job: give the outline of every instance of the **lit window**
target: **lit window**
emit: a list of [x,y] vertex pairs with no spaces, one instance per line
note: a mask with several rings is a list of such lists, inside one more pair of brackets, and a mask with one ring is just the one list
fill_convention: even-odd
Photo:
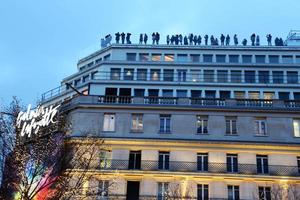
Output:
[[111,68],[110,77],[111,75],[111,80],[120,80],[121,74],[121,69],[119,68]]
[[294,136],[295,137],[300,137],[300,119],[294,119],[293,122]]
[[174,54],[165,54],[164,57],[164,61],[169,61],[167,62],[174,61]]
[[115,131],[115,114],[104,114],[103,127],[103,131]]
[[161,61],[161,54],[152,54],[151,60],[154,61]]
[[139,132],[143,131],[143,114],[132,114],[132,121],[131,130],[135,132]]
[[208,116],[197,116],[197,133],[202,134],[207,134],[208,132]]
[[229,135],[236,135],[237,133],[237,117],[225,117],[226,127],[226,134]]
[[249,91],[248,93],[249,99],[260,99],[260,92],[255,92]]
[[106,151],[102,150],[104,151],[100,151],[99,156],[100,162],[99,160],[100,169],[109,169],[111,166],[111,155],[112,157],[111,151]]
[[255,133],[256,135],[260,135],[264,136],[267,135],[266,124],[266,120],[264,120],[266,119],[256,118],[254,122],[255,124],[255,129],[254,127]]
[[160,79],[160,69],[151,69],[150,72],[152,82],[153,81],[159,81]]

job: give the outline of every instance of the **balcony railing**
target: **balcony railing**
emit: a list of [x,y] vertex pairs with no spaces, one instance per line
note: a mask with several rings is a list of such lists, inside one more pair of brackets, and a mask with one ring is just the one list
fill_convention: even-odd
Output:
[[209,173],[234,174],[256,175],[285,176],[293,176],[300,177],[300,167],[296,166],[270,165],[266,166],[263,168],[259,167],[255,164],[247,164],[227,165],[227,163],[209,163],[206,165],[201,165],[196,162],[192,162],[174,161],[164,162],[143,160],[134,164],[131,163],[127,160],[102,160],[99,165],[92,167],[99,170],[139,170],[148,171],[181,172]]

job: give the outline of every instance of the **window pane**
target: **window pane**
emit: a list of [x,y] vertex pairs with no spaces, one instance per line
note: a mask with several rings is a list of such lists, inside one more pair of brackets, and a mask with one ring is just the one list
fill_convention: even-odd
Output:
[[103,127],[103,131],[115,131],[115,114],[104,114]]
[[204,82],[214,82],[214,71],[212,70],[204,70]]
[[161,54],[152,54],[152,56],[151,60],[154,61],[161,61]]
[[252,55],[242,55],[242,62],[245,63],[252,63]]
[[177,57],[177,61],[180,62],[187,62],[188,61],[188,57],[187,54],[178,54]]
[[213,55],[208,54],[204,54],[203,57],[203,62],[207,62],[211,63],[212,61],[212,59]]
[[259,78],[259,83],[269,83],[269,71],[260,71],[258,72]]
[[174,61],[174,54],[165,54],[164,57],[164,61]]
[[286,63],[289,64],[293,63],[293,56],[282,56],[282,63]]
[[153,81],[159,81],[160,79],[160,69],[151,69],[150,72],[152,82]]
[[198,54],[191,54],[190,56],[191,62],[199,62],[200,60],[200,55]]
[[219,63],[225,63],[226,57],[226,55],[216,55],[216,62]]
[[134,70],[134,69],[125,68],[124,71],[124,80],[133,80]]
[[294,133],[294,137],[300,137],[300,120],[296,119],[293,120]]
[[298,83],[298,72],[296,71],[288,71],[287,74],[287,83],[294,84]]
[[238,63],[239,61],[239,55],[229,55],[229,62],[232,63]]
[[217,79],[219,83],[223,83],[228,82],[228,71],[226,70],[217,70]]
[[166,69],[162,70],[164,71],[164,81],[174,81],[174,70]]
[[270,55],[269,58],[269,63],[279,63],[279,56],[275,55]]
[[231,73],[231,82],[236,83],[240,83],[241,81],[241,71],[237,70],[232,70]]
[[111,76],[111,80],[120,80],[121,73],[121,69],[119,68],[111,68],[111,74],[110,72]]
[[136,61],[136,53],[128,53],[126,55],[127,57],[127,61]]
[[140,53],[139,56],[139,60],[142,61],[149,61],[149,54],[145,53]]
[[265,63],[265,55],[255,55],[256,61],[256,63]]
[[283,71],[274,71],[272,72],[273,74],[273,83],[279,83],[279,84],[283,83]]
[[137,69],[137,80],[140,81],[146,81],[147,79],[147,69]]
[[245,82],[248,83],[255,83],[255,71],[245,71]]

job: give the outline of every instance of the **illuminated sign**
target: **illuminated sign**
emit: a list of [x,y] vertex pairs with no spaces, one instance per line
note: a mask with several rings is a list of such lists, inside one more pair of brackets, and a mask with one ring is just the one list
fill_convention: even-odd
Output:
[[16,124],[18,128],[21,128],[21,132],[20,135],[23,136],[28,135],[29,138],[32,134],[37,134],[40,128],[41,127],[45,127],[49,125],[51,123],[55,123],[53,120],[55,116],[58,112],[59,105],[55,107],[51,106],[49,108],[45,108],[42,106],[38,106],[35,110],[31,110],[31,104],[29,104],[26,112],[21,111],[18,115]]

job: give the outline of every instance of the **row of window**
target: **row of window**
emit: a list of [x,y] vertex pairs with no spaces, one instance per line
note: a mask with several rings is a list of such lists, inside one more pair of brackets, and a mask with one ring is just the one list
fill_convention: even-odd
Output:
[[[255,135],[262,136],[267,136],[267,122],[266,118],[260,117],[256,117],[254,120],[254,131]],[[238,118],[235,116],[225,116],[225,125],[226,135],[238,135],[237,122]],[[203,115],[198,115],[197,118],[196,128],[198,134],[209,134],[208,124],[209,120],[209,116]],[[131,132],[142,132],[144,124],[143,121],[143,114],[137,113],[131,115]],[[159,133],[171,133],[171,115],[161,114],[159,117]],[[103,123],[103,131],[115,131],[116,118],[114,113],[105,113]],[[300,137],[300,119],[293,119],[294,137]]]
[[240,55],[234,54],[236,55],[216,54],[177,54],[167,53],[163,54],[159,53],[138,53],[140,54],[134,53],[126,53],[126,61],[158,61],[175,62],[173,61],[182,62],[190,62],[197,63],[201,61],[208,63],[216,62],[217,63],[270,63],[274,64],[281,63],[289,64],[294,63],[300,63],[300,55],[296,55],[294,60],[294,55]]
[[94,61],[92,61],[85,65],[80,67],[79,70],[81,71],[85,69],[89,68],[96,64],[99,64],[102,60],[105,61],[110,60],[111,56],[111,54],[106,54],[108,55],[104,55],[103,57],[98,58]]
[[214,82],[223,83],[261,83],[265,84],[269,83],[278,84],[288,83],[289,84],[296,84],[299,82],[299,78],[298,71],[285,71],[249,70],[190,70],[189,72],[185,69],[177,69],[176,71],[173,69],[150,69],[150,74],[148,69],[142,68],[135,69],[133,68],[110,68],[110,80],[126,80],[149,81],[165,81],[194,82],[206,82],[210,83]]

